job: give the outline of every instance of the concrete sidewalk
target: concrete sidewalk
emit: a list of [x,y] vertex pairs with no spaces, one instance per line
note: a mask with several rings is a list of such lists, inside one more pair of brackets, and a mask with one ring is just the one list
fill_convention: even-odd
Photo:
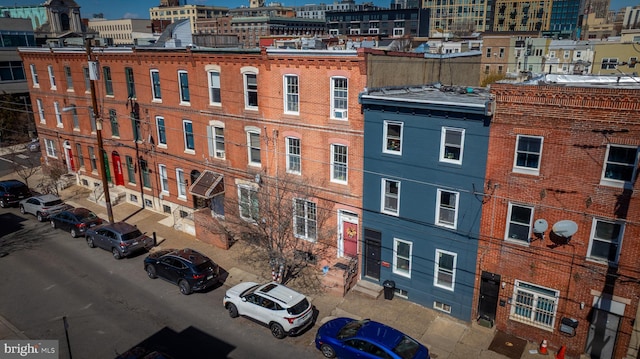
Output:
[[[312,302],[319,311],[317,326],[333,317],[344,316],[362,319],[367,318],[385,323],[402,331],[420,341],[430,349],[432,358],[445,359],[479,358],[486,359],[505,359],[510,357],[488,350],[495,334],[495,330],[459,321],[443,313],[427,308],[397,297],[392,300],[374,299],[351,290],[345,297],[329,295],[309,295]],[[155,232],[158,245],[154,250],[165,248],[180,248],[189,247],[200,251],[210,257],[227,272],[225,286],[231,286],[244,281],[253,281],[262,282],[270,280],[271,272],[253,266],[243,259],[245,251],[251,250],[245,243],[237,242],[227,251],[200,241],[195,237],[162,224],[167,222],[167,216],[126,203],[122,203],[112,207],[115,222],[125,220],[151,235]],[[105,207],[88,200],[89,190],[75,185],[61,191],[60,195],[69,205],[88,208],[103,218],[107,218]],[[24,335],[0,316],[0,339],[24,339]],[[538,348],[537,343],[527,343],[520,357],[511,357],[511,359],[528,359],[550,357],[531,352]],[[303,344],[312,345],[313,336]],[[311,329],[311,333],[315,334],[315,329]]]

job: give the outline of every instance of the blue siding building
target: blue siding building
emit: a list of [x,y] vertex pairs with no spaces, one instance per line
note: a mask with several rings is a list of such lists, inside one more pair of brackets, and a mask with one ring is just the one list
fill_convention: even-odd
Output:
[[363,214],[364,239],[362,277],[383,285],[387,280],[395,282],[395,294],[427,307],[434,308],[466,321],[471,320],[478,248],[478,236],[482,210],[486,161],[493,102],[488,92],[483,90],[435,85],[422,87],[368,90],[360,95],[365,121]]

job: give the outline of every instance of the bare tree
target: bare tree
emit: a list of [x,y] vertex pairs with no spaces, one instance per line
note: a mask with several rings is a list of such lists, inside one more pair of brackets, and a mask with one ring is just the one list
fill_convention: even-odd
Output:
[[25,153],[25,145],[13,145],[9,147],[8,156],[12,162],[12,166],[14,170],[29,188],[29,179],[36,174],[40,170],[41,160],[41,156],[31,156]]
[[62,176],[67,173],[67,169],[64,163],[61,161],[49,159],[50,160],[42,165],[43,176],[41,182],[37,187],[39,191],[38,192],[56,194],[54,195],[59,196],[59,189],[58,184]]
[[13,144],[27,141],[28,139],[29,116],[25,109],[25,106],[17,95],[7,94],[2,94],[0,97],[0,144]]

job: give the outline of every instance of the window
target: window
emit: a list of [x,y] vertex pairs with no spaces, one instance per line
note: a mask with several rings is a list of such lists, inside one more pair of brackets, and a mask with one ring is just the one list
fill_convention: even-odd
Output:
[[628,63],[628,67],[631,68],[635,68],[636,63],[637,65],[638,58],[636,57],[630,57]]
[[247,132],[248,156],[250,165],[261,165],[260,148],[260,132],[252,131]]
[[411,276],[412,244],[413,243],[406,241],[402,240],[394,237],[393,265],[393,273],[401,275],[407,277]]
[[180,102],[183,103],[189,103],[190,101],[189,87],[188,78],[188,73],[185,71],[178,71],[178,76],[180,92]]
[[70,66],[66,66],[65,65],[64,70],[66,81],[67,90],[73,90],[73,82],[72,78],[71,67]]
[[209,155],[221,159],[225,159],[225,147],[224,128],[222,122],[218,125],[209,126],[207,130],[208,130],[209,144],[210,151]]
[[601,184],[606,185],[622,187],[626,183],[632,182],[634,178],[636,166],[636,161],[638,157],[639,147],[616,145],[611,144],[607,146],[606,159],[602,174]]
[[457,215],[459,199],[459,193],[438,189],[437,192],[436,217],[436,224],[453,229],[457,229]]
[[97,168],[97,160],[95,154],[94,148],[90,146],[89,148],[88,146],[90,160],[91,168],[92,171],[95,171]]
[[535,136],[517,135],[516,147],[513,171],[520,173],[538,175],[540,168],[540,160],[542,151],[543,139],[542,137]]
[[250,221],[258,221],[259,205],[258,203],[257,192],[254,188],[248,186],[240,185],[238,187],[239,206],[240,216],[244,219]]
[[160,80],[159,71],[154,69],[150,71],[151,80],[152,88],[152,94],[153,100],[161,100],[162,98],[161,93]]
[[216,71],[208,71],[209,96],[210,104],[220,104],[221,102],[220,76],[220,73]]
[[517,320],[533,326],[540,327],[546,329],[553,330],[559,296],[559,291],[516,280],[514,287],[514,292],[512,300],[514,304],[511,308],[510,319]]
[[142,139],[141,129],[141,125],[139,117],[139,114],[135,112],[131,112],[130,115],[132,128],[133,138],[136,141],[141,141]]
[[465,131],[464,129],[443,127],[441,133],[440,161],[450,163],[461,164],[462,162],[464,143]]
[[528,243],[530,236],[530,232],[532,224],[533,214],[533,208],[531,207],[523,206],[510,203],[508,211],[508,220],[506,234],[505,233],[506,239],[521,241]]
[[298,76],[294,75],[284,75],[284,94],[285,92],[284,101],[284,112],[286,113],[299,114],[299,82]]
[[486,58],[491,58],[491,49],[489,46],[486,50]]
[[53,140],[49,139],[44,139],[46,150],[47,155],[48,157],[57,158],[57,152],[55,147],[55,143]]
[[388,214],[397,215],[399,214],[400,186],[400,182],[398,181],[387,179],[382,179],[382,206],[381,211]]
[[250,109],[257,109],[258,105],[258,96],[257,77],[255,73],[244,73],[245,97],[245,108]]
[[347,146],[336,144],[331,144],[331,181],[336,182],[347,183],[348,158],[348,151]]
[[73,122],[73,127],[75,130],[79,130],[80,128],[79,119],[76,107],[75,105],[71,105],[71,110]]
[[90,121],[91,131],[95,133],[97,128],[96,125],[96,119],[93,108],[91,107],[88,108],[88,109]]
[[125,76],[127,87],[128,98],[136,98],[135,84],[134,79],[134,74],[133,69],[129,67],[125,67]]
[[56,82],[55,78],[54,69],[52,65],[48,65],[48,72],[50,83],[51,90],[56,90]]
[[178,192],[178,197],[184,199],[186,199],[186,182],[184,174],[184,171],[181,169],[176,169],[176,176]]
[[32,77],[33,85],[33,87],[39,87],[39,81],[37,71],[35,65],[36,64],[30,64],[30,69]]
[[158,145],[161,145],[166,146],[167,144],[165,122],[163,117],[156,117],[156,122],[158,141]]
[[296,198],[294,200],[294,227],[295,235],[308,240],[315,241],[317,233],[317,212],[316,203],[302,199]]
[[401,146],[402,142],[403,128],[403,123],[398,122],[384,121],[384,138],[383,151],[384,153],[401,154],[402,147]]
[[167,193],[169,193],[169,188],[167,170],[166,166],[160,163],[159,168],[159,174],[161,191]]
[[588,252],[588,258],[598,261],[606,262],[610,264],[616,264],[618,260],[620,245],[624,228],[621,224],[602,220],[594,219],[593,221]]
[[435,270],[434,271],[434,286],[454,291],[455,282],[455,278],[457,255],[456,253],[440,250],[436,250]]
[[505,48],[499,48],[499,58],[503,58],[505,53]]
[[131,156],[126,156],[126,163],[129,183],[135,184],[136,183],[135,174],[135,168],[133,160]]
[[112,78],[110,68],[105,66],[104,68],[103,66],[103,74],[105,87],[105,91],[106,95],[110,96],[114,96]]
[[56,120],[57,127],[63,127],[62,115],[61,115],[59,103],[57,101],[55,102],[54,103],[54,108]]
[[40,122],[44,124],[45,123],[46,123],[45,113],[42,100],[41,99],[37,99],[36,102],[38,110],[38,113],[40,118]]
[[77,143],[76,146],[76,150],[78,161],[78,163],[79,167],[83,167],[85,166],[83,154],[81,144]]
[[112,136],[117,137],[119,136],[119,128],[117,116],[116,111],[115,109],[110,109],[109,112],[109,120],[110,120]]
[[83,72],[85,87],[85,92],[88,93],[89,93],[91,89],[90,84],[90,75],[89,68],[87,67],[83,67]]
[[151,188],[150,174],[150,170],[149,170],[147,161],[142,159],[139,159],[139,163],[141,171],[142,177],[142,181],[143,187],[147,188]]
[[185,150],[193,151],[195,149],[194,142],[193,126],[191,121],[187,120],[183,120],[184,139],[185,143]]
[[301,144],[299,138],[287,137],[286,140],[286,159],[287,157],[286,168],[287,172],[291,173],[300,174],[301,172]]
[[615,69],[617,66],[618,59],[616,58],[603,58],[602,61],[601,65],[601,69]]
[[336,77],[331,79],[331,118],[338,119],[348,119],[348,79],[340,77]]

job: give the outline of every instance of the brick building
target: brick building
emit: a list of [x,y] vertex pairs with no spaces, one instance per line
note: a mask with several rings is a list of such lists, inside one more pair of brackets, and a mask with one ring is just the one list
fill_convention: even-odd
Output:
[[636,358],[638,353],[638,309],[640,266],[640,245],[636,239],[640,236],[640,202],[638,198],[638,160],[640,145],[640,122],[635,114],[640,107],[640,87],[634,81],[591,84],[577,76],[563,82],[549,74],[541,84],[493,84],[491,89],[496,101],[496,110],[491,126],[481,230],[478,247],[477,317],[489,322],[494,321],[498,329],[535,342],[547,339],[554,350],[566,344],[568,355],[589,354],[593,358]]

